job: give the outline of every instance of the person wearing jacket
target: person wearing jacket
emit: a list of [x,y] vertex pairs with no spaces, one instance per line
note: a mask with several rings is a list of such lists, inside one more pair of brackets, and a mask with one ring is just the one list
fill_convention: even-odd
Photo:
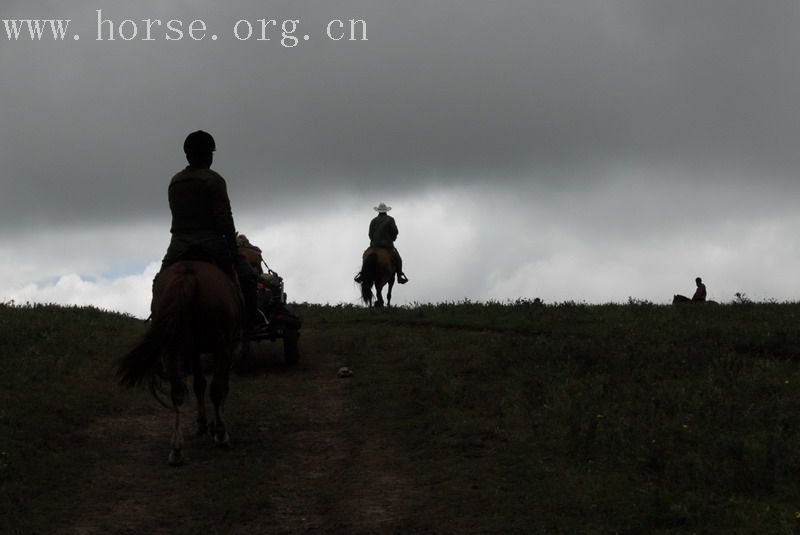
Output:
[[[381,247],[389,250],[392,254],[397,274],[397,282],[401,284],[407,283],[408,279],[402,269],[402,259],[394,245],[394,242],[397,238],[399,232],[395,221],[393,217],[389,216],[387,212],[391,210],[391,207],[385,205],[385,203],[381,203],[373,209],[379,214],[371,220],[368,233],[370,240],[370,247]],[[363,268],[356,276],[354,280],[360,284],[363,277]]]
[[238,251],[236,240],[236,231],[225,179],[210,168],[216,148],[215,139],[208,133],[199,129],[186,137],[183,148],[189,165],[173,176],[167,189],[172,221],[170,230],[172,237],[161,266],[162,271],[170,265],[180,260],[199,260],[213,262],[235,281],[237,277],[243,294],[245,309],[245,331],[251,331],[256,323],[256,295],[257,275]]

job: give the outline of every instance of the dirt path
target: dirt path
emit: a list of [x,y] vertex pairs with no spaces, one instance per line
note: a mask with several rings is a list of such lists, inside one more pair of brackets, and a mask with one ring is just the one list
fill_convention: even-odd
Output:
[[[348,364],[342,356],[331,353],[305,355],[297,366],[289,368],[280,363],[279,346],[267,343],[258,349],[265,366],[255,373],[233,378],[228,413],[233,445],[228,451],[214,448],[206,437],[186,437],[187,465],[177,469],[166,466],[171,415],[141,391],[127,412],[99,420],[88,429],[89,451],[86,496],[75,497],[78,521],[63,532],[82,535],[116,533],[194,533],[202,530],[218,533],[292,533],[301,531],[367,533],[394,531],[407,522],[416,492],[410,478],[395,462],[400,454],[387,438],[351,425],[347,381],[337,376],[338,367]],[[185,429],[191,432],[195,413],[192,405]]]

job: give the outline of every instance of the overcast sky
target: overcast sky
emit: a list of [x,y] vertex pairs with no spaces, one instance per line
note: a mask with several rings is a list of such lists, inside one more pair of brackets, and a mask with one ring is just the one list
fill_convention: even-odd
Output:
[[[78,303],[146,315],[151,280],[169,241],[168,180],[185,165],[181,148],[186,133],[201,128],[218,140],[214,168],[226,178],[237,228],[264,249],[267,262],[284,277],[290,300],[323,303],[356,302],[359,294],[352,280],[367,242],[367,226],[379,201],[391,205],[400,230],[397,244],[411,283],[395,289],[395,303],[542,297],[546,301],[625,302],[629,296],[667,303],[674,293],[692,294],[696,275],[705,278],[710,298],[729,302],[737,291],[757,299],[800,300],[800,214],[800,4],[796,1],[683,0],[419,1],[136,1],[4,1],[0,19],[71,19],[66,41],[10,39],[0,27],[0,300]],[[203,40],[167,41],[164,26],[152,28],[152,41],[144,41],[145,19],[181,20],[185,34],[192,19],[202,19],[208,27]],[[330,20],[365,20],[367,40],[330,40],[325,33]],[[97,39],[97,10],[117,28],[126,18],[137,22],[137,38],[130,40]],[[281,21],[299,19],[296,48],[281,46]],[[252,22],[256,36],[239,41],[232,29],[242,19]],[[258,41],[260,19],[277,19],[267,41]]]

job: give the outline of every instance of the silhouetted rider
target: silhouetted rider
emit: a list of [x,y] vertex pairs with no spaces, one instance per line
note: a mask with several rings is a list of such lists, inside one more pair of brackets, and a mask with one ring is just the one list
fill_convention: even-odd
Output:
[[[394,246],[394,242],[399,232],[395,220],[386,213],[392,209],[383,202],[373,209],[378,212],[377,216],[371,220],[369,228],[370,247],[382,247],[390,251],[393,256],[393,261],[396,267],[397,275],[397,282],[404,285],[408,280],[402,269],[402,259]],[[363,276],[363,265],[362,270],[353,280],[360,283]]]
[[222,176],[210,169],[216,147],[213,137],[207,132],[199,130],[189,134],[184,141],[184,151],[189,165],[171,179],[168,191],[169,204],[172,216],[171,232],[172,236],[168,249],[162,261],[161,270],[180,260],[199,260],[213,262],[234,279],[234,268],[241,287],[245,303],[245,329],[250,332],[255,324],[256,314],[256,292],[257,276],[244,259],[239,255],[236,240],[236,232],[225,180]]
[[706,287],[699,276],[695,280],[697,288],[692,298],[692,301],[696,301],[705,302],[707,294]]

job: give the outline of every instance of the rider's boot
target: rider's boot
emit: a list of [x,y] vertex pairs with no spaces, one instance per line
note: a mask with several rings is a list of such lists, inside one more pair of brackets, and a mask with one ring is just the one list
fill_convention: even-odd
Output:
[[402,270],[402,259],[395,249],[394,259],[396,267],[397,275],[397,282],[400,284],[404,284],[408,282],[408,279]]
[[404,272],[403,274],[403,260],[400,256],[400,253],[397,252],[397,248],[394,251],[394,264],[397,271],[397,280],[398,284],[404,284],[408,282],[408,278]]

